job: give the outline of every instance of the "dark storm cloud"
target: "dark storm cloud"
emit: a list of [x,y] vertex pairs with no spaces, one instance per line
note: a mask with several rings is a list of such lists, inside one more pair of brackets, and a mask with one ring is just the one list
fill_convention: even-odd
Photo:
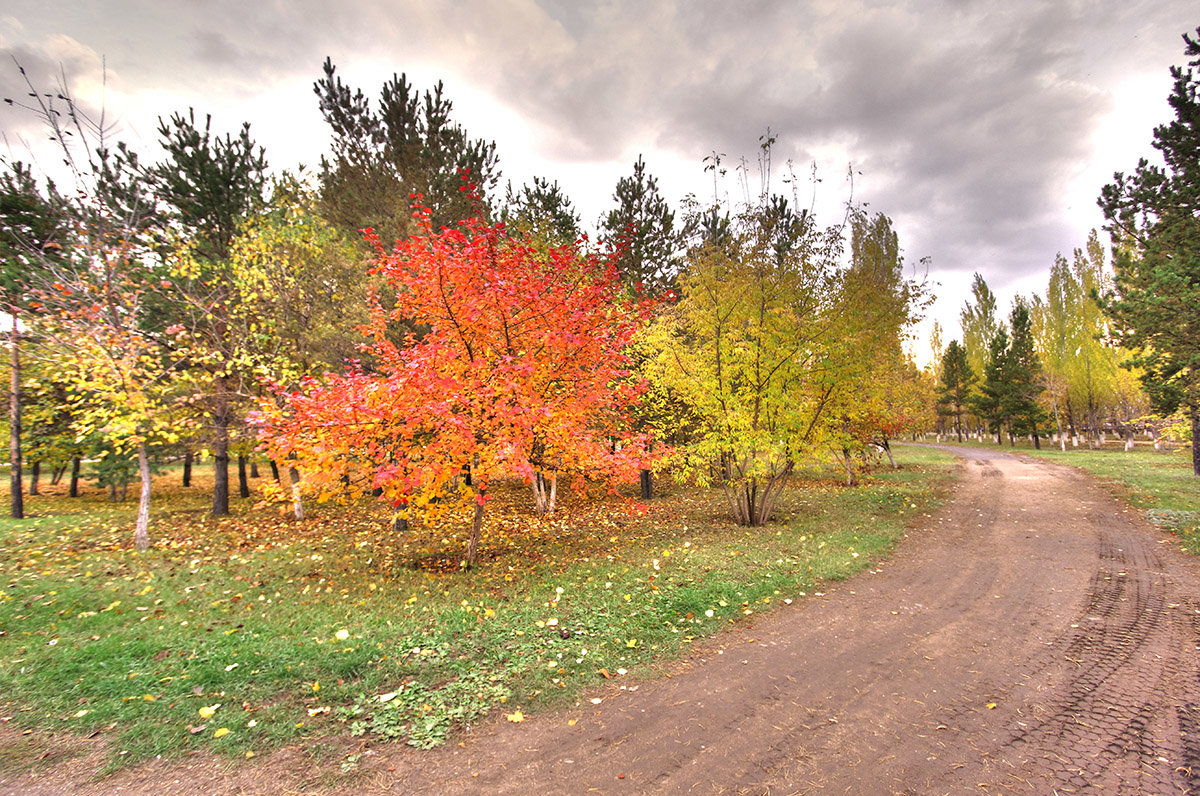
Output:
[[[1068,218],[1064,193],[1074,185],[1076,204],[1091,205],[1101,185],[1078,187],[1080,173],[1093,174],[1094,135],[1100,122],[1116,118],[1114,86],[1149,69],[1162,75],[1161,96],[1170,89],[1165,67],[1181,60],[1180,34],[1200,24],[1193,0],[954,0],[815,0],[811,2],[700,0],[505,0],[360,0],[332,6],[323,0],[255,4],[237,0],[114,0],[50,17],[35,0],[12,0],[33,41],[57,33],[71,36],[118,67],[126,93],[140,88],[200,103],[220,94],[251,98],[291,87],[288,102],[303,103],[326,55],[332,56],[341,74],[373,96],[391,71],[444,79],[451,100],[476,92],[512,109],[527,122],[532,149],[547,162],[621,163],[611,180],[625,173],[632,153],[645,152],[652,173],[659,158],[696,164],[712,151],[725,153],[731,170],[744,155],[753,164],[759,137],[769,128],[778,136],[773,163],[792,160],[803,176],[813,158],[821,159],[822,192],[841,202],[847,161],[856,169],[854,198],[894,217],[909,259],[932,255],[935,269],[957,275],[981,269],[996,288],[1048,269],[1056,251],[1068,252],[1087,235]],[[290,110],[271,107],[281,126],[320,123],[311,104]],[[503,166],[506,142],[482,120],[470,134],[498,139]],[[1136,154],[1099,172],[1133,167]],[[1143,123],[1146,150],[1154,120]]]
[[902,224],[907,250],[914,256],[931,255],[942,270],[983,270],[1002,283],[1047,268],[1055,251],[1075,245],[1060,210],[1063,186],[1090,155],[1092,129],[1113,109],[1107,81],[1144,67],[1147,51],[1177,59],[1179,33],[1190,28],[1184,2],[848,3],[704,2],[645,4],[617,0],[592,6],[589,15],[546,0],[542,8],[562,16],[569,39],[558,58],[509,60],[491,74],[493,89],[560,133],[546,145],[563,155],[606,159],[631,149],[670,148],[699,159],[713,151],[754,158],[756,141],[768,127],[779,136],[774,163],[791,158],[803,164],[816,152],[838,150],[863,172],[864,199]]

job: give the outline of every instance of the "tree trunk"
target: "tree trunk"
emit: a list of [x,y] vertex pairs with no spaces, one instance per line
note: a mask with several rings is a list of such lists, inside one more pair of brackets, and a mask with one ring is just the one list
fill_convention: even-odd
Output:
[[786,485],[791,472],[794,466],[793,462],[789,461],[780,474],[769,481],[764,491],[760,510],[761,524],[765,524],[771,520],[778,499]]
[[300,486],[300,475],[298,471],[295,467],[289,467],[288,470],[292,495],[294,516],[296,520],[305,520],[305,513]]
[[1036,430],[1032,433],[1032,439],[1036,450],[1040,450],[1040,439],[1038,434]]
[[109,502],[117,502],[117,497],[116,486],[115,482],[110,482],[108,485],[108,498]]
[[239,497],[245,499],[250,497],[250,490],[248,481],[247,464],[247,457],[243,455],[237,455]]
[[252,460],[250,463],[250,478],[255,479],[260,478],[260,474],[258,469],[258,465],[256,460]]
[[[468,543],[464,565],[468,568],[474,567],[477,562],[479,546],[484,515],[484,504],[477,499],[474,506],[474,514],[471,533]],[[480,498],[485,497],[481,493]]]
[[1057,434],[1056,441],[1058,441],[1063,452],[1066,452],[1066,440],[1064,434],[1057,397],[1053,403],[1054,416]]
[[182,477],[182,486],[186,488],[191,486],[192,472],[194,457],[194,453],[190,450],[185,452]]
[[10,516],[14,519],[24,519],[23,494],[23,481],[21,451],[20,367],[19,344],[20,335],[18,313],[12,308],[12,327],[10,337],[11,358],[10,387],[10,400],[9,404],[10,416]]
[[52,474],[51,483],[52,486],[56,486],[60,481],[66,471],[67,465],[63,464],[55,469]]
[[[478,556],[478,548],[480,543],[484,512],[485,493],[482,488],[474,500],[474,514],[471,533],[468,542],[466,554],[463,564],[465,568],[471,568],[476,564]],[[479,466],[479,455],[476,453],[467,474],[469,481],[473,482],[479,479],[474,478],[475,471]]]
[[214,410],[214,486],[212,508],[212,516],[229,516],[229,439],[230,415],[229,398],[224,378],[218,378],[215,383],[216,391]]
[[393,513],[392,530],[395,533],[400,533],[408,530],[408,520],[407,518],[400,509],[395,509]]
[[888,458],[892,469],[898,469],[897,465],[890,447],[889,441],[885,438],[882,442],[882,447]]
[[649,500],[653,498],[653,475],[651,470],[647,469],[639,469],[640,493],[640,497],[644,500]]
[[272,477],[275,482],[279,483],[281,479],[280,478],[280,473],[279,468],[276,462],[273,459],[269,462],[272,473]]
[[842,447],[843,461],[846,472],[846,486],[854,486],[856,482],[852,462],[850,451],[846,448]]
[[40,467],[42,462],[38,461],[32,462],[28,492],[29,496],[39,495]]
[[71,468],[71,472],[69,490],[69,497],[75,498],[79,496],[79,481],[81,466],[81,458],[77,456],[72,458]]
[[554,470],[547,479],[545,474],[541,472],[536,473],[533,482],[533,488],[535,499],[535,511],[539,514],[546,514],[553,513],[556,508],[557,470]]
[[150,547],[148,530],[149,522],[149,513],[151,498],[151,474],[145,442],[138,445],[138,461],[140,480],[140,493],[134,539],[135,549],[139,552],[145,552]]
[[1200,476],[1200,406],[1193,405],[1189,409],[1192,437],[1192,449],[1193,467],[1194,475]]

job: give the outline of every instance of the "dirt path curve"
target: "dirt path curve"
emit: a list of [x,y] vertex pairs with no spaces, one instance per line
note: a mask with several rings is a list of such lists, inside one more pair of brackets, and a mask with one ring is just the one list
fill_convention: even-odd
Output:
[[[664,678],[627,691],[612,686],[598,692],[600,704],[511,724],[497,716],[452,746],[430,754],[382,746],[338,792],[425,794],[923,794],[1004,793],[1200,794],[1200,566],[1087,478],[1067,468],[984,450],[967,450],[959,492],[941,512],[913,530],[895,558],[876,569],[722,637]],[[198,766],[181,779],[182,765],[151,767],[108,782],[105,792],[208,793],[296,792],[300,782],[278,769],[274,782],[263,781],[264,770]]]

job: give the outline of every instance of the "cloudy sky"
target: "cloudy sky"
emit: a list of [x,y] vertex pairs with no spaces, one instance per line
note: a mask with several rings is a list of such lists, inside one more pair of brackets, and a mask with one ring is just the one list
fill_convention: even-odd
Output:
[[[1200,25],[1196,0],[806,0],[356,0],[334,3],[322,0],[7,0],[0,16],[0,93],[7,98],[25,94],[14,59],[43,87],[63,73],[77,98],[94,108],[104,107],[119,136],[155,156],[156,117],[193,106],[222,130],[235,130],[246,120],[276,169],[315,164],[329,140],[311,86],[329,55],[346,81],[373,96],[392,72],[403,72],[422,89],[441,79],[470,135],[496,141],[504,177],[519,185],[536,175],[559,180],[589,226],[611,205],[613,187],[641,153],[672,203],[691,193],[709,201],[715,188],[701,161],[716,151],[730,169],[719,191],[740,197],[737,164],[745,157],[756,188],[758,140],[768,129],[776,136],[774,186],[780,190],[790,161],[803,203],[813,202],[825,223],[834,222],[847,198],[893,217],[909,264],[929,258],[928,274],[940,299],[931,312],[953,338],[972,272],[980,271],[1006,304],[1014,293],[1042,292],[1054,255],[1083,245],[1089,230],[1102,224],[1095,202],[1102,184],[1149,153],[1152,126],[1168,119],[1169,65],[1183,62],[1182,33]],[[28,114],[0,105],[5,154],[23,160],[44,136]]]

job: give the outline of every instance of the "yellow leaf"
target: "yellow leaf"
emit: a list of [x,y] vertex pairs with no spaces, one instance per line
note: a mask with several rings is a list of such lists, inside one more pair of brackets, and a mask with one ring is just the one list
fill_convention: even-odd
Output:
[[230,730],[225,727],[221,727],[214,732],[213,737],[216,738],[220,738],[225,736],[229,734]]
[[201,707],[198,711],[201,718],[206,719],[211,718],[220,706],[219,703],[209,706]]
[[990,710],[996,708],[998,704],[994,703],[987,703],[986,708]]
[[317,681],[312,683],[311,687],[314,692],[318,692],[320,689],[320,685],[319,681]]
[[523,714],[519,709],[515,713],[505,714],[508,721],[516,723],[523,722],[525,718]]

